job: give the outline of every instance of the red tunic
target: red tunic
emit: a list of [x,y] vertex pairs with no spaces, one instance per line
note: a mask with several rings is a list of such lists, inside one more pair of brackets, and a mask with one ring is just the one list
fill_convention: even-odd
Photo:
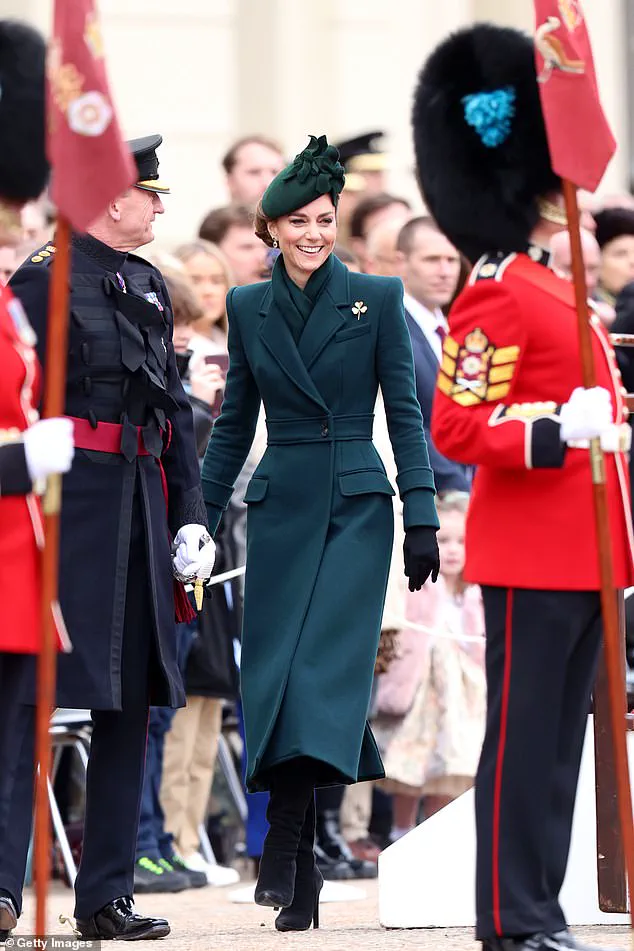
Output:
[[[439,449],[448,457],[477,467],[467,524],[465,577],[470,581],[495,586],[560,590],[596,590],[600,587],[589,453],[587,448],[569,448],[564,452],[559,435],[558,411],[576,387],[582,386],[576,311],[572,286],[524,254],[478,261],[467,286],[452,308],[432,417],[432,434]],[[634,584],[627,458],[623,452],[605,452],[615,583],[619,588]],[[624,431],[627,415],[620,376],[607,334],[596,317],[591,320],[597,384],[611,392],[615,423]]]
[[[35,653],[39,650],[41,619],[40,584],[40,550],[43,545],[43,527],[39,499],[34,495],[0,495],[0,651],[26,653]],[[20,433],[39,417],[35,408],[39,394],[40,370],[34,347],[34,336],[21,306],[7,287],[0,287],[0,445],[21,440]]]

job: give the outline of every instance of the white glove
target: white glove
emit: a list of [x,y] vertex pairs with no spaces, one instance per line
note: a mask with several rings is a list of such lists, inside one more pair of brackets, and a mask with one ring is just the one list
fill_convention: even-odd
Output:
[[562,442],[567,442],[598,437],[612,426],[613,420],[612,400],[609,391],[601,387],[595,387],[590,389],[576,388],[573,392],[568,402],[562,406],[560,413],[561,433]]
[[215,544],[204,526],[196,524],[189,524],[180,528],[174,540],[174,553],[173,560],[175,575],[181,579],[189,579],[200,576],[199,573],[210,565],[209,570],[210,575],[215,559]]
[[72,420],[65,418],[49,418],[36,422],[24,432],[23,439],[27,468],[31,479],[33,483],[54,473],[64,473],[70,470],[74,454],[74,430]]

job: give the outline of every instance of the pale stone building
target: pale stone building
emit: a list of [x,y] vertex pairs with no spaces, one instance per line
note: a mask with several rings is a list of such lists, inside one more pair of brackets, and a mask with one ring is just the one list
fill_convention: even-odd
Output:
[[[415,77],[429,49],[451,30],[475,20],[489,20],[532,30],[533,0],[319,0],[313,4],[303,0],[99,0],[111,84],[125,134],[132,137],[160,130],[166,139],[160,153],[162,174],[174,187],[167,213],[156,229],[164,245],[191,237],[207,209],[225,202],[226,194],[219,160],[229,144],[240,135],[258,131],[280,140],[290,155],[304,146],[308,134],[325,132],[334,140],[379,127],[387,131],[392,159],[390,182],[392,190],[419,202],[413,175],[409,112]],[[620,147],[602,183],[602,190],[612,192],[623,189],[629,181],[628,72],[627,0],[583,0],[592,37],[602,97]],[[48,31],[53,0],[0,0],[0,13],[28,19]]]

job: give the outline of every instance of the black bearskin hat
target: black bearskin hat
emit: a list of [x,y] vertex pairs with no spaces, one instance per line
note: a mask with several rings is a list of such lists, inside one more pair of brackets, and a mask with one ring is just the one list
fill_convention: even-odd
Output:
[[594,214],[596,229],[595,236],[601,250],[614,239],[625,235],[634,235],[634,210],[621,207],[610,207]]
[[560,180],[552,170],[539,95],[532,39],[521,32],[484,23],[456,32],[436,48],[422,68],[415,93],[413,112],[413,132],[419,182],[426,202],[439,227],[472,263],[485,253],[496,251],[526,251],[530,234],[539,219],[537,198],[560,188]]
[[0,20],[0,199],[21,204],[40,195],[47,183],[48,167],[45,152],[45,69],[46,49],[44,39],[33,28],[17,21]]

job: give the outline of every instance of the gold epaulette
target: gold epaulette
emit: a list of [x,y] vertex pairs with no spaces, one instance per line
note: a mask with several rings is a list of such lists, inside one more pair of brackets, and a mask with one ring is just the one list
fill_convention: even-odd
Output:
[[54,254],[56,250],[55,246],[51,244],[47,244],[41,248],[30,258],[30,262],[38,264],[44,262]]

